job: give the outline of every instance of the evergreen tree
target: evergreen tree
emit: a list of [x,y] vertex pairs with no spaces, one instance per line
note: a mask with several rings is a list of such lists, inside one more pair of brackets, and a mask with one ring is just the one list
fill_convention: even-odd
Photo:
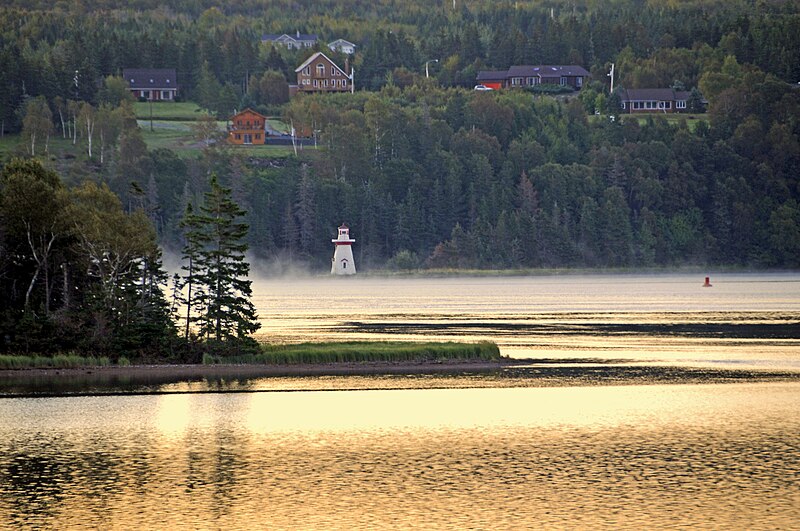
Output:
[[[195,321],[191,313],[197,307],[199,296],[203,294],[198,291],[196,276],[196,266],[202,247],[201,216],[195,215],[191,202],[188,202],[180,226],[183,233],[184,243],[182,259],[185,263],[181,267],[186,276],[179,278],[179,287],[175,290],[181,293],[177,297],[186,310],[184,333],[184,339],[189,340],[191,322]],[[185,288],[186,294],[182,295]]]
[[260,327],[254,307],[249,299],[251,295],[251,281],[247,280],[249,264],[244,257],[248,247],[245,240],[249,226],[238,220],[246,214],[231,198],[231,190],[220,185],[215,176],[211,176],[211,190],[205,194],[205,202],[197,219],[191,218],[191,223],[197,227],[196,243],[201,247],[197,252],[193,277],[202,291],[196,297],[201,313],[197,318],[200,335],[218,342],[233,340],[244,340]]

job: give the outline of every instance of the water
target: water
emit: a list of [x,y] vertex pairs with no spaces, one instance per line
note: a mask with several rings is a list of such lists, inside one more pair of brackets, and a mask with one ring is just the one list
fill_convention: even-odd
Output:
[[273,341],[294,342],[328,340],[492,340],[500,345],[502,354],[515,358],[586,359],[640,361],[709,366],[800,369],[800,274],[732,274],[712,276],[712,288],[702,288],[702,275],[633,275],[398,279],[342,278],[318,278],[308,281],[267,280],[255,284],[256,301],[262,321],[261,335]]
[[[495,339],[507,355],[537,359],[511,370],[479,374],[291,377],[256,378],[238,375],[189,381],[78,383],[95,394],[111,387],[131,394],[0,399],[0,528],[197,529],[576,529],[617,528],[800,529],[800,275],[712,275],[713,288],[702,289],[695,276],[657,276],[442,279],[350,279],[272,280],[256,283],[256,299],[268,336],[285,341],[344,338]],[[0,378],[0,393],[11,387]]]

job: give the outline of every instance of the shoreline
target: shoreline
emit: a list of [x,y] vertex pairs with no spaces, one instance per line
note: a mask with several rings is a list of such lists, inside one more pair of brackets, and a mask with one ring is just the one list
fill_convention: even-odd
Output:
[[155,376],[181,378],[223,377],[228,376],[243,377],[276,376],[316,376],[398,374],[444,373],[463,372],[482,372],[529,364],[535,361],[528,359],[507,359],[491,361],[466,359],[462,360],[403,362],[380,361],[362,362],[306,363],[277,365],[259,364],[166,364],[115,366],[100,366],[57,368],[48,367],[38,368],[0,369],[0,381],[32,377],[65,377],[78,376],[139,377]]
[[674,367],[645,364],[639,365],[626,365],[623,360],[607,360],[504,359],[487,361],[483,360],[402,362],[345,362],[284,365],[260,365],[254,364],[109,366],[74,368],[0,369],[0,399],[94,396],[118,396],[217,393],[317,391],[395,390],[468,388],[567,387],[689,384],[775,383],[793,382],[800,385],[800,372],[724,368]]

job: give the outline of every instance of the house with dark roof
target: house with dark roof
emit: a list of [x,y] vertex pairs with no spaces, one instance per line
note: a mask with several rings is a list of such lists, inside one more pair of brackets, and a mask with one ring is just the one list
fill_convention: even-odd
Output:
[[679,91],[669,88],[646,88],[644,89],[623,89],[619,91],[621,102],[621,106],[624,112],[631,113],[665,113],[686,112],[688,107],[688,101],[691,95],[690,91]]
[[134,96],[138,99],[144,99],[150,101],[171,101],[175,100],[179,86],[178,85],[175,69],[123,69],[123,78],[128,84]]
[[556,85],[570,86],[574,89],[579,90],[585,85],[591,75],[583,67],[576,65],[515,65],[504,71],[479,71],[477,78],[477,83],[496,90],[503,88],[532,87],[551,84]]
[[262,43],[272,43],[278,45],[284,46],[289,49],[294,49],[311,48],[316,44],[318,39],[316,34],[301,34],[298,30],[294,35],[284,34],[266,34],[262,35]]
[[347,64],[343,70],[322,52],[317,52],[310,57],[295,70],[297,77],[297,92],[354,92],[353,76],[354,72]]

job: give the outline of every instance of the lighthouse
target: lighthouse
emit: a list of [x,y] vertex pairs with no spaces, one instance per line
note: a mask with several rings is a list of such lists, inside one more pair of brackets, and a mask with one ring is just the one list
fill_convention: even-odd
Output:
[[331,275],[354,275],[356,271],[351,245],[356,241],[350,238],[349,233],[349,229],[347,225],[343,223],[338,229],[338,238],[331,241],[335,244],[335,251],[332,260]]

